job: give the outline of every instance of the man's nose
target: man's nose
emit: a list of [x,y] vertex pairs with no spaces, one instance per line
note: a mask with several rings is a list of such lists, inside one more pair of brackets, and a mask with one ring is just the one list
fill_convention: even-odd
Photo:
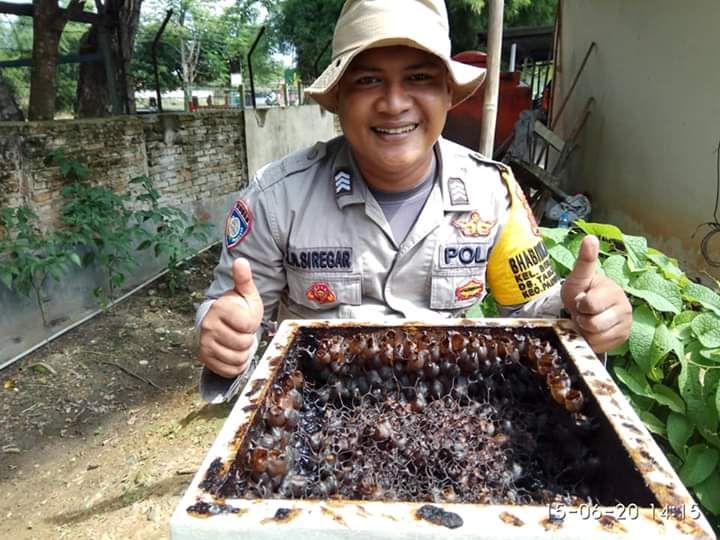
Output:
[[379,103],[378,108],[381,112],[392,114],[397,114],[405,111],[412,105],[412,99],[404,85],[400,82],[393,82],[391,81],[386,84],[384,88],[384,93]]

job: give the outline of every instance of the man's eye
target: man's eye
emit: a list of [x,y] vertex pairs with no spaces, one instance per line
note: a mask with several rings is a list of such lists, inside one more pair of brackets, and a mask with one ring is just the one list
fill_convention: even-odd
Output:
[[409,80],[417,82],[428,81],[433,79],[432,75],[428,73],[416,73],[409,76]]
[[355,83],[362,86],[375,84],[375,83],[379,82],[379,78],[371,76],[365,76],[357,79]]

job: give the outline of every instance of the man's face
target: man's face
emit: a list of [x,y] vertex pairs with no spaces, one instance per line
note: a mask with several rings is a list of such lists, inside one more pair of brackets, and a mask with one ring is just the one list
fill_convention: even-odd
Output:
[[338,84],[338,113],[341,125],[360,168],[374,187],[390,191],[410,188],[403,179],[414,171],[424,173],[432,161],[432,147],[441,134],[451,102],[447,71],[443,61],[428,52],[404,46],[368,49],[354,59]]

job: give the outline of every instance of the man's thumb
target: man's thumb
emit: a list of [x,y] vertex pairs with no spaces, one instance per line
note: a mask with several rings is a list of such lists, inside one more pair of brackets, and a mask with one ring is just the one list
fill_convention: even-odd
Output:
[[595,274],[599,251],[599,242],[596,236],[590,235],[583,239],[574,268],[567,277],[566,281],[571,281],[573,285],[580,292],[588,289]]
[[249,304],[257,304],[260,300],[260,296],[252,278],[251,268],[247,259],[243,258],[233,260],[232,271],[235,292],[242,296],[247,300]]

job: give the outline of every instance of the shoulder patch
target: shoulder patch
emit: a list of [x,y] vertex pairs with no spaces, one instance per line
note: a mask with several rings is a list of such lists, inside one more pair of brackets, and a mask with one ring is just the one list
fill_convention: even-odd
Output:
[[349,169],[341,169],[335,172],[334,178],[335,192],[337,197],[345,195],[351,195],[353,192],[352,171]]
[[238,199],[230,212],[226,221],[225,232],[225,243],[228,250],[237,246],[251,231],[254,218],[248,206],[244,200]]

